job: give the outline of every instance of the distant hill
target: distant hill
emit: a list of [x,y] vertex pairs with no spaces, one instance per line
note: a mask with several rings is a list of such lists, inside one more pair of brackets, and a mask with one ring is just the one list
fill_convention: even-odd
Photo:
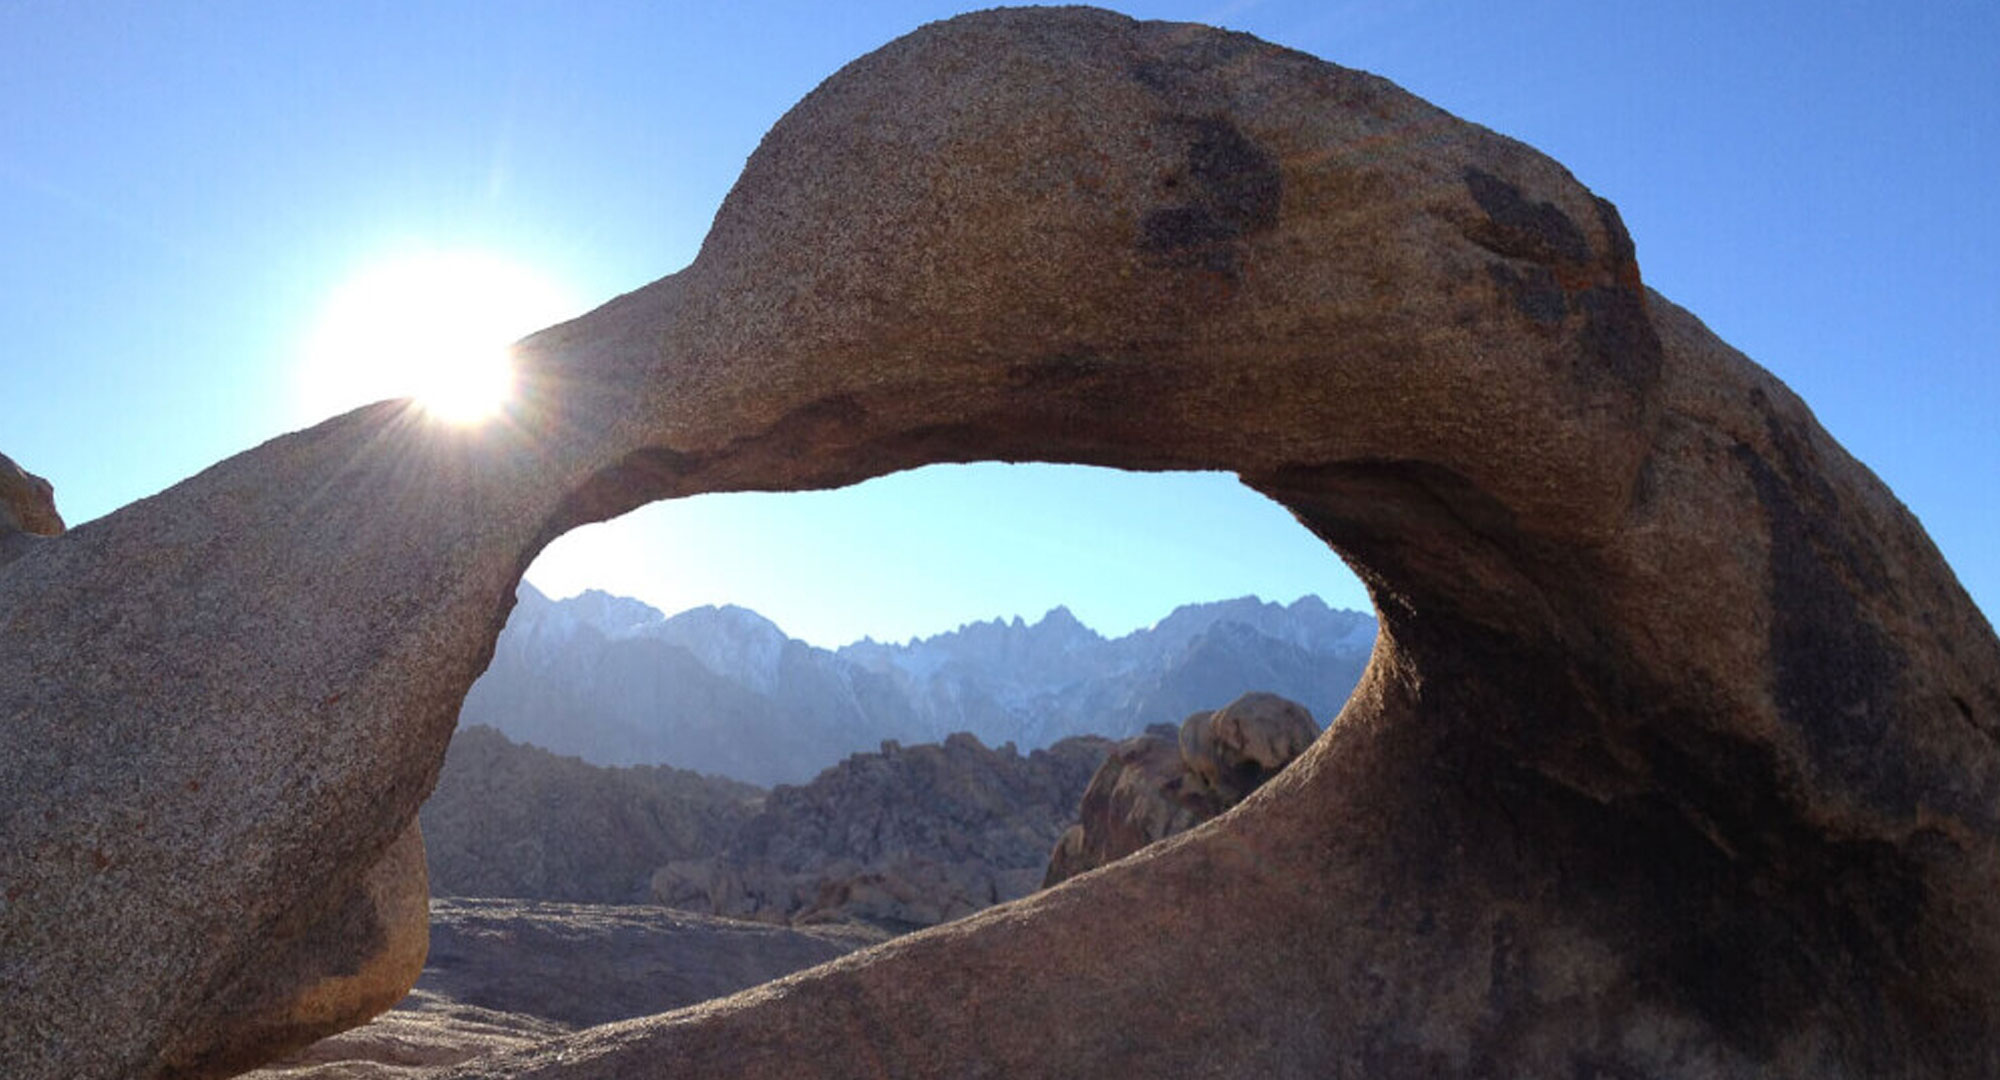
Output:
[[654,869],[671,861],[697,858],[721,850],[761,808],[765,791],[744,783],[666,767],[606,768],[511,741],[488,726],[462,726],[454,735],[437,784],[420,813],[433,895],[502,897],[575,902],[630,903],[646,901]]
[[777,786],[726,847],[712,857],[667,863],[652,878],[652,898],[665,905],[711,914],[786,923],[859,922],[898,932],[943,922],[1032,892],[1040,885],[1054,843],[1075,819],[1083,793],[1111,746],[1110,740],[1080,735],[1022,755],[1012,744],[990,749],[970,734],[956,733],[940,744],[905,746],[886,742],[878,751],[852,755],[803,786]]
[[797,641],[755,612],[734,606],[697,608],[669,618],[640,602],[595,591],[554,602],[524,582],[489,669],[466,698],[460,724],[489,724],[512,738],[603,765],[666,764],[765,785],[803,782],[850,754],[890,741],[939,743],[951,732],[969,732],[991,747],[1010,743],[1032,750],[1073,735],[1128,736],[1256,689],[1274,692],[1304,704],[1322,725],[1340,708],[1364,668],[1376,630],[1371,615],[1331,609],[1314,596],[1284,606],[1249,598],[1180,607],[1154,627],[1107,640],[1061,607],[1034,622],[994,620],[898,645],[867,640],[831,651]]
[[433,895],[630,904],[650,900],[698,912],[776,922],[865,922],[894,932],[932,924],[1032,892],[1043,876],[1049,851],[1075,817],[1083,791],[1112,744],[1098,737],[1074,737],[1022,755],[1013,745],[990,749],[968,734],[955,734],[940,744],[896,745],[849,756],[804,785],[765,790],[739,782],[665,767],[602,767],[515,742],[483,725],[457,731],[436,788],[421,812]]

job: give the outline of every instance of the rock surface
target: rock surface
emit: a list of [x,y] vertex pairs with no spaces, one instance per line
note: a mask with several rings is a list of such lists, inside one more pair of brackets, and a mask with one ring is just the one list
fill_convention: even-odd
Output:
[[49,481],[26,471],[4,454],[0,454],[0,532],[21,532],[43,536],[59,536],[66,528],[54,504],[53,488]]
[[409,992],[424,966],[429,935],[425,847],[418,823],[413,820],[384,856],[368,869],[357,887],[346,890],[331,914],[303,924],[276,928],[257,962],[215,991],[216,1018],[210,1023],[171,1033],[159,1053],[167,1075],[186,1078],[231,1076],[281,1053],[300,1048],[386,1011]]
[[1110,743],[1105,739],[1076,736],[1022,756],[1011,745],[990,750],[970,734],[958,733],[941,743],[905,747],[886,742],[879,753],[855,754],[805,785],[777,787],[720,853],[666,863],[652,878],[652,899],[669,906],[731,917],[800,924],[857,922],[898,933],[936,924],[1030,894],[1041,880],[1046,853],[1074,815],[1079,798]]
[[1042,883],[1045,888],[1132,854],[1160,840],[1182,833],[1229,810],[1305,752],[1320,731],[1304,707],[1270,693],[1252,692],[1218,710],[1198,712],[1186,718],[1178,730],[1162,725],[1115,745],[1091,779],[1079,805],[1078,822],[1063,831],[1050,855]]
[[912,1075],[1989,1076],[2000,1074],[2000,643],[1909,513],[1784,387],[1643,284],[1618,214],[1546,157],[1363,75],[1242,36],[1076,9],[991,11],[932,25],[848,65],[795,107],[761,142],[690,268],[527,340],[519,350],[522,399],[504,424],[446,430],[401,403],[372,406],[250,450],[158,495],[35,546],[0,571],[0,1061],[25,1080],[159,1076],[170,1036],[224,1023],[228,987],[264,961],[278,929],[329,920],[414,818],[528,561],[553,535],[649,501],[706,491],[826,487],[928,462],[992,459],[1233,470],[1341,552],[1371,589],[1382,631],[1357,693],[1307,754],[1225,817],[1095,874],[720,1001],[461,1064],[454,1077]]
[[278,1064],[247,1074],[259,1080],[387,1080],[541,1040],[583,1027],[675,1009],[754,986],[876,943],[881,937],[856,928],[785,929],[645,908],[498,900],[439,899],[432,903],[429,960],[411,995],[371,1023],[319,1042]]
[[1221,808],[1232,807],[1304,752],[1320,732],[1306,708],[1272,693],[1253,692],[1242,695],[1219,710],[1192,714],[1182,723],[1176,738],[1187,771]]
[[421,810],[433,896],[503,897],[616,904],[645,902],[654,870],[670,861],[696,858],[722,850],[761,805],[765,792],[751,785],[664,767],[607,768],[515,743],[487,726],[469,726],[455,732],[436,788]]

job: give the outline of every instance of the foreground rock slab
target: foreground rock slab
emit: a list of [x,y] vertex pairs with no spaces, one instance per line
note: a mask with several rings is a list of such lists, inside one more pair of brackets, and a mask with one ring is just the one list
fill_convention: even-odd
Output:
[[429,960],[411,995],[368,1024],[315,1043],[289,1059],[247,1075],[256,1080],[384,1080],[421,1075],[426,1069],[527,1045],[586,1027],[674,1009],[730,994],[815,965],[883,940],[885,935],[857,927],[781,928],[644,907],[442,897],[432,902]]
[[403,833],[436,774],[460,699],[486,660],[524,566],[551,537],[650,500],[709,491],[829,487],[928,462],[996,459],[1232,470],[1347,557],[1373,592],[1382,633],[1356,696],[1308,753],[1224,818],[1062,886],[727,999],[461,1066],[462,1077],[1184,1075],[1993,1076],[2000,1068],[2000,643],[1911,516],[1780,384],[1644,285],[1618,214],[1546,157],[1361,75],[1239,35],[1060,8],[982,13],[929,27],[852,63],[792,110],[753,155],[692,267],[523,343],[522,400],[507,420],[466,432],[385,403],[268,443],[0,566],[0,1061],[23,1078],[192,1076],[204,1066],[163,1056],[182,1034],[227,1026],[229,991],[267,962],[273,942],[331,919]]

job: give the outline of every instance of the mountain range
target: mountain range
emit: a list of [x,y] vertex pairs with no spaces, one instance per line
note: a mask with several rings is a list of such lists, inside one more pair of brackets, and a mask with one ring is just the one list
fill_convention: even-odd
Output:
[[1371,615],[1331,608],[1313,596],[1283,606],[1249,597],[1180,607],[1152,627],[1106,639],[1059,606],[1031,624],[1020,618],[975,622],[950,632],[893,645],[866,639],[833,651],[795,640],[758,613],[737,606],[699,607],[670,617],[639,601],[594,590],[557,602],[524,581],[491,663],[465,699],[460,725],[487,724],[520,741],[603,765],[665,764],[764,785],[804,782],[850,754],[888,741],[940,743],[952,732],[970,732],[988,745],[1037,749],[1080,733],[1122,738],[1258,689],[1302,702],[1323,726],[1342,706],[1366,663],[1377,628]]

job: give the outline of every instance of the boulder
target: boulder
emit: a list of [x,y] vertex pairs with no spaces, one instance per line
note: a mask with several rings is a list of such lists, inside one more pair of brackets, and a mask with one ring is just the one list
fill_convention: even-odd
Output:
[[227,1022],[231,988],[269,958],[282,929],[330,920],[413,819],[528,562],[556,534],[654,500],[711,491],[826,488],[925,463],[984,459],[1233,471],[1341,553],[1370,587],[1382,630],[1355,696],[1307,753],[1228,816],[1094,874],[725,1000],[465,1063],[455,1077],[778,1076],[1212,1075],[1989,1076],[2000,1074],[2000,642],[1909,512],[1775,380],[1644,284],[1618,213],[1545,156],[1366,76],[1241,35],[1070,8],[987,11],[928,26],[847,66],[802,101],[762,140],[689,268],[518,345],[520,399],[501,423],[451,429],[400,401],[367,407],[257,447],[17,558],[0,575],[0,1060],[25,1080],[165,1076],[170,1043]]
[[1089,870],[1132,854],[1165,837],[1181,833],[1215,816],[1208,792],[1192,784],[1174,729],[1161,725],[1118,743],[1093,775],[1078,806],[1078,821],[1063,831],[1049,857],[1042,883],[1045,888]]
[[1193,714],[1183,722],[1176,740],[1186,771],[1213,795],[1219,811],[1237,803],[1297,757],[1316,739],[1320,730],[1304,707],[1272,693],[1255,692],[1243,695],[1220,710]]
[[1042,883],[1047,887],[1134,853],[1162,839],[1185,831],[1227,812],[1307,749],[1320,731],[1304,707],[1275,694],[1252,691],[1221,709],[1190,714],[1177,731],[1162,725],[1118,744],[1092,777],[1079,806],[1078,821],[1062,834],[1050,855]]
[[24,553],[35,541],[30,538],[60,535],[66,528],[54,505],[53,488],[49,481],[25,471],[6,455],[0,453],[0,565]]

